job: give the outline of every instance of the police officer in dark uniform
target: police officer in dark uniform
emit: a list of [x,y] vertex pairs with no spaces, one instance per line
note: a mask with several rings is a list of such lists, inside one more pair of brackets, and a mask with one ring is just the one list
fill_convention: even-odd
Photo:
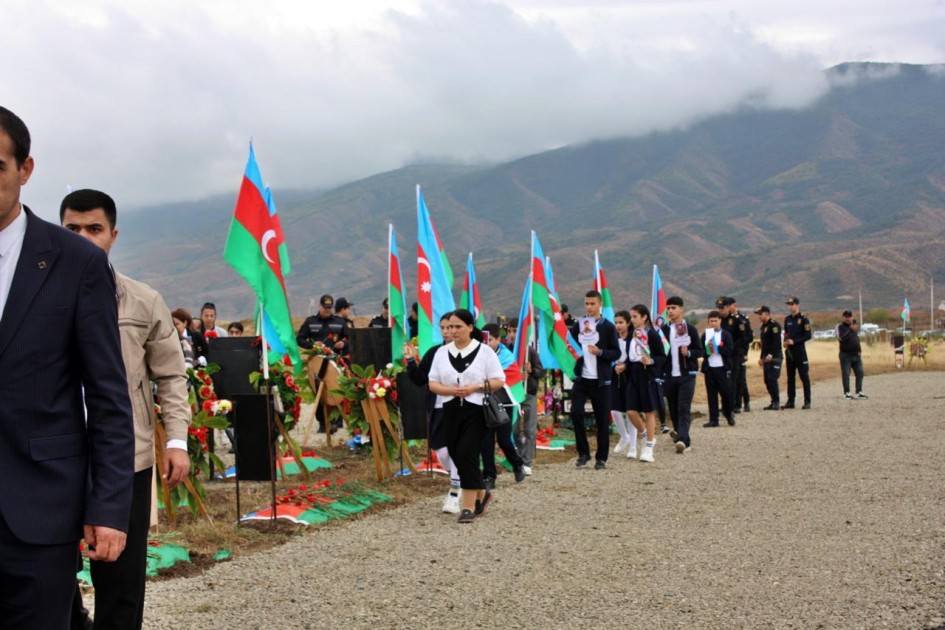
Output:
[[735,401],[733,407],[734,413],[739,413],[743,409],[745,413],[750,412],[750,397],[747,382],[747,355],[754,337],[749,318],[739,311],[734,297],[728,297],[729,305],[729,316],[735,318],[737,331],[740,335],[735,344],[735,348],[738,365],[737,370],[737,375],[734,392]]
[[369,324],[369,328],[385,328],[389,327],[389,302],[388,298],[385,298],[382,303],[382,312],[371,320]]
[[737,351],[740,346],[741,334],[737,319],[731,312],[731,306],[735,299],[725,296],[720,296],[716,301],[716,307],[721,316],[721,328],[729,333],[733,340],[733,351],[730,362],[730,381],[728,390],[730,406],[733,412],[740,413],[740,409],[736,410],[737,400],[735,396],[740,371],[743,367],[741,361],[737,356]]
[[325,293],[319,300],[320,308],[318,313],[309,317],[304,321],[297,334],[297,343],[304,348],[312,348],[317,341],[331,349],[337,354],[347,355],[348,327],[345,319],[334,314],[333,309],[335,302],[331,295]]
[[795,409],[796,375],[799,375],[803,386],[804,402],[802,409],[811,409],[811,389],[808,359],[806,351],[806,342],[812,338],[811,328],[809,319],[800,312],[799,299],[795,296],[790,296],[786,302],[791,313],[785,318],[784,329],[785,362],[787,370],[787,403],[780,408],[785,409]]
[[770,307],[763,305],[753,311],[761,318],[762,324],[759,331],[761,346],[761,353],[758,364],[763,370],[764,382],[772,402],[763,410],[780,410],[779,379],[783,357],[781,345],[781,326],[771,318]]

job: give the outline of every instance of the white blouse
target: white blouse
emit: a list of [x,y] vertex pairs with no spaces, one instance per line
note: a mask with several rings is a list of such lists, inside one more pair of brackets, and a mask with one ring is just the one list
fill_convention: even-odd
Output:
[[[462,350],[457,349],[453,342],[439,348],[434,356],[429,376],[429,380],[446,386],[482,384],[485,380],[500,379],[505,383],[505,373],[496,354],[488,345],[472,340],[468,346]],[[477,347],[472,344],[478,344],[479,350],[472,362],[463,372],[458,372],[451,363],[450,356],[467,356]],[[467,395],[464,399],[475,404],[481,405],[483,401],[483,393],[478,391]],[[436,407],[456,397],[437,395]]]

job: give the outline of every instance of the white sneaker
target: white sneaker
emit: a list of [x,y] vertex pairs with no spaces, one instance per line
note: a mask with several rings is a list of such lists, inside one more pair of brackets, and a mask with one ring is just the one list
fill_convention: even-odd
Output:
[[639,460],[642,462],[648,462],[650,463],[654,462],[653,447],[644,446],[640,455]]
[[857,392],[855,397],[857,398],[855,399],[868,399],[868,396],[866,395],[862,392]]
[[638,453],[637,444],[635,440],[628,444],[626,451],[626,459],[637,459]]
[[614,446],[613,452],[616,454],[622,453],[626,449],[627,443],[624,438],[621,437],[617,444]]
[[532,474],[532,470],[531,466],[523,465],[523,471],[526,476],[531,476]]
[[849,393],[845,393],[844,395],[844,399],[848,400],[852,400],[855,398]]
[[442,511],[449,514],[459,514],[460,510],[460,501],[458,493],[451,491],[448,494],[443,504]]

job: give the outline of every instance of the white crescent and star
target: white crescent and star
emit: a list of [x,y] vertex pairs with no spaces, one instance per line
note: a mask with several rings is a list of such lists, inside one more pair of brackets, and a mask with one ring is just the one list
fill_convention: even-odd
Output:
[[261,250],[264,257],[270,264],[274,264],[274,260],[270,258],[267,251],[269,242],[276,237],[276,232],[272,229],[268,229],[263,235],[260,244]]

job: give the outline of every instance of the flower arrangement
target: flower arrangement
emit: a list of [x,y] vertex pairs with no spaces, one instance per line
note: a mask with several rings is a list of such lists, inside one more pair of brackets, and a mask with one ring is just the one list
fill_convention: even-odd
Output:
[[[405,369],[397,365],[389,364],[376,373],[373,365],[363,366],[349,365],[339,379],[339,387],[331,391],[342,396],[341,409],[349,431],[354,436],[359,436],[358,445],[363,446],[369,444],[376,436],[371,435],[370,425],[364,413],[362,402],[368,400],[385,402],[392,422],[396,424],[399,420],[399,411],[397,406],[398,396],[396,385],[396,376]],[[382,431],[389,456],[392,460],[399,450],[393,436],[389,435],[387,431]]]
[[[230,425],[226,415],[232,410],[232,402],[217,398],[211,376],[220,369],[218,365],[211,363],[205,367],[187,368],[189,382],[188,393],[189,402],[193,413],[191,424],[188,429],[187,448],[191,463],[188,483],[181,484],[170,491],[171,508],[185,501],[193,514],[197,514],[201,509],[202,503],[206,497],[206,491],[202,480],[210,478],[210,464],[220,470],[224,470],[225,466],[218,456],[208,449],[208,432],[214,429],[227,429]],[[156,403],[155,409],[160,423],[160,405]],[[160,475],[157,482],[161,483]]]

